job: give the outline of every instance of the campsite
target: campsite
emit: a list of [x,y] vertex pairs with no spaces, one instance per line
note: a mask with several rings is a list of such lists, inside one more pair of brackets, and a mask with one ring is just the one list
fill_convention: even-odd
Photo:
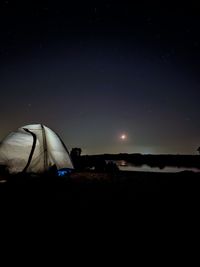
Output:
[[[17,130],[9,134],[5,138],[1,143],[0,148],[1,174],[0,179],[0,195],[1,203],[12,204],[23,207],[32,205],[32,207],[45,204],[47,209],[56,203],[59,203],[70,209],[76,208],[77,211],[86,211],[94,209],[101,209],[108,210],[112,207],[113,211],[121,209],[145,207],[149,206],[157,209],[164,205],[169,207],[175,205],[181,201],[187,201],[188,204],[198,195],[200,184],[200,172],[196,173],[188,171],[173,173],[160,173],[137,171],[122,171],[112,164],[102,165],[102,160],[96,157],[85,160],[85,156],[78,154],[77,158],[73,156],[72,159],[64,143],[56,133],[44,125],[40,124],[34,124],[21,127]],[[81,159],[87,165],[80,167],[80,163]],[[7,169],[1,166],[6,165]]]
[[[183,3],[177,6],[164,3],[155,4],[150,1],[130,1],[126,3],[122,1],[29,1],[0,1],[0,21],[2,26],[0,30],[0,84],[1,94],[0,117],[0,194],[1,216],[3,208],[14,217],[10,222],[16,222],[19,217],[16,211],[21,209],[25,219],[28,212],[36,214],[39,209],[43,213],[61,209],[61,214],[71,220],[70,211],[76,214],[82,214],[78,221],[80,230],[86,213],[90,214],[106,212],[104,223],[112,213],[121,214],[125,211],[139,221],[138,211],[148,215],[144,222],[151,220],[153,209],[157,215],[183,210],[198,211],[200,180],[200,107],[199,103],[200,95],[200,34],[200,11],[197,4]],[[41,221],[37,215],[37,222]],[[2,220],[8,217],[2,216]]]

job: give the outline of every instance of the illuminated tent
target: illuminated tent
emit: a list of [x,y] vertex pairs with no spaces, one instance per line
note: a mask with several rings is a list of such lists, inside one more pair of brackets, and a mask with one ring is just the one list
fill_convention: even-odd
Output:
[[57,134],[47,127],[41,124],[33,124],[31,125],[27,125],[20,128],[16,131],[9,134],[0,144],[0,165],[3,165],[7,167],[9,172],[12,173],[25,172],[42,173],[49,170],[54,165],[58,170],[66,168],[69,169],[74,169],[67,149],[65,145],[61,139]]

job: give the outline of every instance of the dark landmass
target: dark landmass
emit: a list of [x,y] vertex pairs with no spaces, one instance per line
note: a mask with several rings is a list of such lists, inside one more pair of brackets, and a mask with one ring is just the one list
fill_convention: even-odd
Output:
[[85,209],[107,208],[112,206],[112,209],[135,207],[135,203],[148,205],[153,201],[155,206],[161,206],[165,204],[175,203],[176,201],[188,199],[188,201],[194,197],[199,198],[200,182],[200,172],[185,171],[176,173],[135,172],[125,171],[121,171],[111,161],[124,160],[137,166],[145,164],[154,167],[154,166],[162,168],[169,166],[200,168],[200,156],[184,155],[152,155],[130,154],[118,154],[116,155],[110,154],[87,156],[80,156],[80,153],[72,159],[76,167],[75,170],[69,177],[57,177],[54,173],[42,176],[34,175],[8,175],[0,177],[0,200],[2,204],[15,203],[20,202],[22,206],[28,203],[32,205],[39,203],[46,203],[46,205],[58,203],[68,208]]
[[131,154],[122,153],[118,154],[109,154],[95,155],[91,155],[81,156],[80,161],[80,166],[94,166],[102,164],[104,160],[112,160],[114,161],[123,160],[136,166],[149,165],[147,166],[154,167],[158,167],[161,169],[168,166],[169,167],[177,167],[196,168],[200,169],[200,155],[172,155],[168,154],[156,155],[146,154],[148,155],[138,154]]

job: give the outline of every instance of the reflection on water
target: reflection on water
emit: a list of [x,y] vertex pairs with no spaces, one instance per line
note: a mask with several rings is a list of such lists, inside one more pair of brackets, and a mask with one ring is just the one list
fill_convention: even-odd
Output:
[[166,167],[161,169],[158,167],[151,167],[147,165],[138,166],[134,166],[134,165],[123,160],[118,160],[120,161],[115,161],[120,170],[127,171],[136,171],[153,172],[166,172],[173,173],[177,172],[186,171],[200,172],[200,169],[194,168],[175,167]]

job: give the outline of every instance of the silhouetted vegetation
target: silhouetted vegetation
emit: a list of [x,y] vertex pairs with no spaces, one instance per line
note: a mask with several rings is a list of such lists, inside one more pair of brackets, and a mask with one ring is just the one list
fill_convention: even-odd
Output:
[[81,152],[82,152],[81,148],[72,148],[71,153],[70,151],[70,156],[75,169],[78,170],[82,169],[81,166],[82,165],[81,160]]
[[115,172],[119,170],[116,164],[112,161],[106,162],[106,160],[105,159],[101,157],[93,158],[90,156],[81,156],[81,152],[82,152],[81,148],[72,148],[70,154],[74,167],[76,171],[91,170],[93,170],[97,172]]

